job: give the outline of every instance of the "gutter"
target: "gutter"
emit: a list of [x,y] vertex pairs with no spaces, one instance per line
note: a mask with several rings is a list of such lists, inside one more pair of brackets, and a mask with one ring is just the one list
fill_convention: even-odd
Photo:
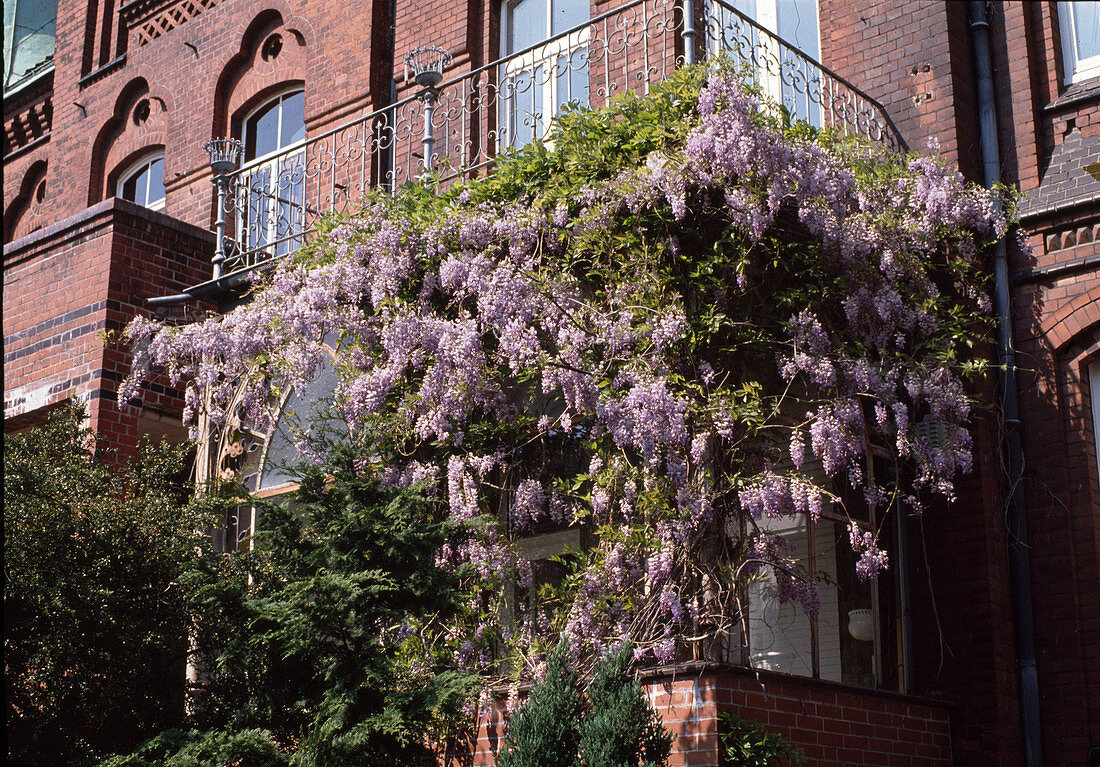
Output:
[[[1023,458],[1012,331],[1010,294],[1005,241],[1003,237],[996,243],[993,261],[995,289],[994,303],[997,321],[997,337],[1004,430],[1004,448],[1007,461],[1004,491],[1009,542],[1010,577],[1015,620],[1020,708],[1023,730],[1025,764],[1029,767],[1042,767],[1042,753],[1039,700],[1034,631],[1034,621],[1026,506],[1022,483]],[[1000,157],[988,24],[984,0],[970,0],[970,25],[974,47],[978,90],[979,121],[985,187],[991,190],[1000,182]]]
[[148,306],[163,306],[194,301],[240,286],[248,282],[250,272],[254,271],[256,267],[247,267],[224,276],[216,278],[192,287],[181,293],[172,295],[152,297],[145,300]]

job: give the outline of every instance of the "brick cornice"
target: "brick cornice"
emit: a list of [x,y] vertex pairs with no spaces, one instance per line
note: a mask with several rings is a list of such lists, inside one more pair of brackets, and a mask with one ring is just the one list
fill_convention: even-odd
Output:
[[8,243],[3,248],[4,269],[43,249],[61,244],[76,236],[106,226],[122,217],[132,220],[143,220],[160,229],[177,232],[201,240],[208,240],[212,248],[214,239],[213,233],[159,212],[150,210],[127,200],[112,197],[95,204],[77,213]]

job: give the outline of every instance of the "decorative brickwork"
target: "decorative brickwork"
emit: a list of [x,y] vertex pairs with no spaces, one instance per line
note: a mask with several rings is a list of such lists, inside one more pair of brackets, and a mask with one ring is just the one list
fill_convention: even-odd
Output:
[[13,99],[12,103],[5,104],[4,129],[2,152],[5,160],[14,152],[24,149],[48,136],[52,123],[53,107],[50,88],[45,84],[41,87],[36,87],[29,98],[17,100]]
[[172,0],[166,3],[155,0],[148,2],[138,0],[124,7],[121,14],[127,25],[127,31],[136,47],[144,46],[168,32],[183,24],[219,3],[221,0]]

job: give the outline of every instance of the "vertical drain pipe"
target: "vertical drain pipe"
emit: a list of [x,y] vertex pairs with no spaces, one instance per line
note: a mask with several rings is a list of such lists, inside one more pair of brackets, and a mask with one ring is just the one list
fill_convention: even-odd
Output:
[[[1026,506],[1021,484],[1023,461],[1011,321],[1011,309],[1004,237],[996,243],[993,262],[999,361],[1001,366],[1000,387],[1005,435],[1003,445],[1007,461],[1007,475],[1005,483],[1007,522],[1009,537],[1009,558],[1019,679],[1019,693],[1024,742],[1024,754],[1028,767],[1042,767],[1042,758],[1039,699],[1034,634],[1034,628]],[[975,52],[982,154],[985,187],[992,190],[1000,181],[999,149],[988,24],[984,0],[970,0],[970,24]]]

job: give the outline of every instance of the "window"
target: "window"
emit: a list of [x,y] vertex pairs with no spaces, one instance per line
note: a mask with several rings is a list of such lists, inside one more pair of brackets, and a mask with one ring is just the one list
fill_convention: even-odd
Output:
[[153,210],[161,210],[165,205],[164,172],[164,154],[158,154],[144,158],[120,177],[116,189],[116,196],[136,203]]
[[[817,522],[805,516],[759,519],[758,527],[783,539],[788,555],[798,562],[803,575],[812,575],[817,585],[821,606],[814,616],[807,615],[796,601],[781,602],[774,574],[766,570],[749,582],[741,599],[748,610],[744,643],[747,659],[756,667],[865,687],[877,687],[905,691],[899,651],[900,618],[897,608],[897,582],[894,572],[900,565],[893,556],[890,568],[869,583],[860,579],[856,572],[857,555],[851,549],[848,528],[849,520],[870,531],[877,523],[857,491],[844,491],[847,516],[827,502]],[[883,546],[892,539],[893,519],[878,536]],[[891,471],[884,459],[875,459],[875,472]],[[822,471],[816,480],[825,482]]]
[[[818,0],[711,0],[706,5],[707,44],[710,55],[726,52],[741,60],[750,60],[755,64],[758,83],[763,91],[787,109],[792,116],[818,127],[822,125],[820,82],[816,69],[810,66],[797,52],[817,61],[820,55]],[[728,8],[732,7],[798,50],[789,49],[745,22]]]
[[1063,52],[1063,61],[1065,69],[1065,83],[1069,84],[1091,78],[1100,76],[1100,0],[1083,0],[1078,2],[1058,2],[1058,11]]
[[294,250],[304,229],[304,174],[305,154],[304,91],[297,90],[284,93],[265,103],[246,117],[242,127],[245,164],[238,179],[239,188],[245,198],[239,210],[238,221],[245,249],[250,252],[265,250],[274,256],[283,256]]
[[[299,445],[304,437],[340,439],[347,436],[346,425],[333,409],[333,395],[339,382],[332,337],[326,338],[316,376],[299,390],[291,388],[278,395],[273,394],[266,404],[274,419],[274,424],[260,425],[249,417],[242,406],[243,384],[229,406],[225,425],[216,432],[207,432],[201,450],[211,457],[209,464],[200,471],[199,482],[209,479],[236,479],[257,498],[282,499],[297,490],[298,486],[294,465],[300,462]],[[257,508],[246,502],[228,511],[222,527],[213,531],[214,546],[221,551],[245,549],[251,545],[250,537],[257,525]]]
[[8,90],[41,70],[54,55],[55,43],[55,26],[57,10],[57,0],[8,0],[4,5],[4,91]]
[[1096,452],[1098,477],[1100,477],[1100,360],[1091,364],[1088,370],[1090,389],[1094,436]]
[[511,57],[501,68],[500,83],[499,145],[503,148],[519,148],[534,140],[546,138],[552,118],[567,104],[589,105],[588,29],[584,28],[563,36],[565,32],[586,22],[590,18],[588,0],[518,0],[504,5],[502,56]]

